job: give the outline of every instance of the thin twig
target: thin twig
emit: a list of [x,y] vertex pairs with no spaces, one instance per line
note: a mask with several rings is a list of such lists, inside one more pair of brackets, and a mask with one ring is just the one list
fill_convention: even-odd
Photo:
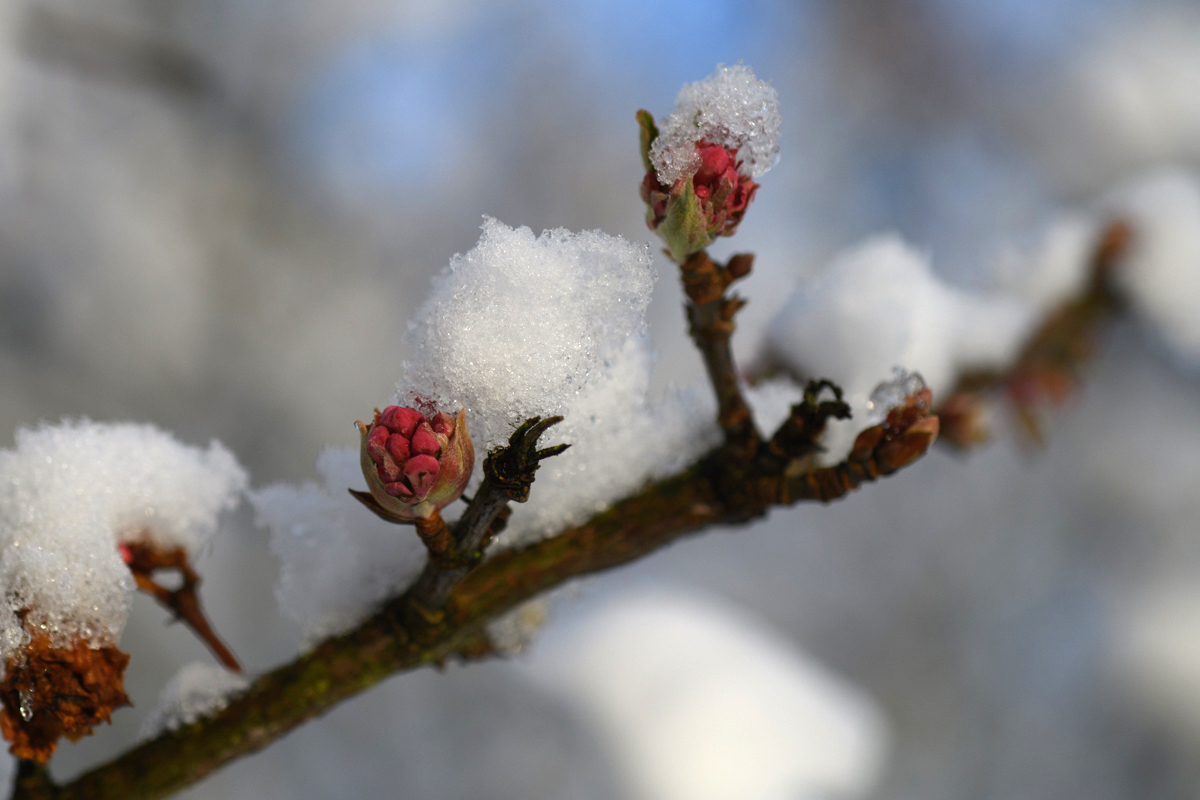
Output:
[[988,439],[988,432],[980,420],[989,396],[1003,390],[1010,400],[1023,429],[1034,442],[1042,442],[1043,436],[1036,408],[1044,401],[1061,402],[1071,395],[1080,381],[1080,368],[1096,349],[1096,341],[1105,325],[1117,316],[1126,303],[1113,282],[1113,274],[1128,251],[1134,234],[1131,226],[1123,220],[1115,220],[1100,230],[1091,256],[1088,285],[1082,293],[1059,306],[1033,333],[1008,369],[965,374],[938,408],[943,424],[944,442],[964,448]]
[[[139,590],[152,596],[178,619],[188,625],[228,669],[241,673],[241,667],[235,656],[216,634],[204,614],[199,600],[198,589],[201,579],[190,565],[186,550],[182,548],[161,548],[144,539],[125,542],[120,545],[122,555],[130,569]],[[182,583],[178,589],[170,590],[156,582],[153,577],[154,572],[165,568],[179,572]]]
[[734,255],[724,267],[714,263],[705,251],[699,251],[688,258],[680,267],[685,292],[688,298],[687,313],[690,334],[701,353],[718,402],[718,421],[725,434],[727,448],[746,457],[753,454],[760,438],[755,427],[751,411],[742,395],[730,343],[735,327],[733,319],[745,302],[736,296],[727,297],[724,292],[731,283],[749,273],[754,256],[746,254]]

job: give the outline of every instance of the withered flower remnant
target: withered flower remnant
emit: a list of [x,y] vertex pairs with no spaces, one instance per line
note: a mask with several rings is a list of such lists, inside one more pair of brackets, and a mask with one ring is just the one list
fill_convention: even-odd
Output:
[[428,518],[461,496],[470,478],[474,463],[474,448],[465,424],[465,410],[460,410],[456,418],[439,411],[427,416],[410,407],[389,406],[382,413],[376,410],[372,424],[357,422],[361,437],[361,466],[371,494],[382,508],[398,519],[409,520]]
[[34,636],[23,650],[7,657],[3,680],[0,684],[0,731],[11,744],[10,752],[19,758],[46,763],[55,751],[58,739],[63,735],[73,742],[90,733],[99,722],[110,722],[112,710],[131,704],[123,688],[123,674],[130,657],[114,646],[92,647],[81,638],[68,646],[55,646],[47,636],[40,634]]

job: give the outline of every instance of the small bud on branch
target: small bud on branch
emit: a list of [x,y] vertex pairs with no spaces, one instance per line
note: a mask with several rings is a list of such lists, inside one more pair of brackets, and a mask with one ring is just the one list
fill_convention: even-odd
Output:
[[398,522],[410,522],[420,518],[428,518],[457,499],[466,488],[474,465],[474,448],[465,424],[465,409],[459,412],[456,418],[439,411],[428,417],[415,409],[390,405],[381,414],[377,409],[372,424],[356,422],[361,438],[361,460],[363,473],[377,508],[368,504],[377,514]]

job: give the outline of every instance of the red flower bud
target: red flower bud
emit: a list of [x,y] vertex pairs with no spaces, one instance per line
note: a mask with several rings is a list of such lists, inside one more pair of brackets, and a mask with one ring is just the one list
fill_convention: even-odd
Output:
[[462,494],[470,477],[474,462],[474,449],[465,424],[465,411],[460,411],[456,418],[439,411],[428,417],[413,408],[390,406],[381,413],[377,411],[372,424],[357,422],[362,441],[361,456],[362,469],[372,496],[387,510],[398,517],[408,519],[428,517],[455,500]]
[[648,171],[641,186],[641,196],[648,206],[647,225],[663,237],[674,259],[680,261],[711,243],[717,236],[733,236],[759,186],[750,178],[738,173],[742,163],[737,160],[737,150],[701,141],[695,145],[698,158],[698,167],[693,175],[680,177],[671,187],[661,184],[653,167]]

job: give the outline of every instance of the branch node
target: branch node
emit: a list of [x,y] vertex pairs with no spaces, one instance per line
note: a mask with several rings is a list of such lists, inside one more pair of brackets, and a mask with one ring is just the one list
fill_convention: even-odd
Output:
[[680,266],[683,287],[688,298],[687,313],[690,334],[701,353],[718,401],[718,422],[725,433],[727,453],[741,461],[752,459],[760,441],[750,408],[742,396],[729,339],[735,331],[734,316],[746,303],[739,296],[725,297],[725,290],[735,280],[749,273],[754,257],[749,254],[740,254],[731,258],[726,267],[715,264],[704,250],[688,257]]
[[495,448],[484,461],[484,474],[494,487],[510,500],[524,503],[528,498],[535,474],[541,460],[562,453],[569,445],[562,444],[539,450],[537,446],[538,439],[546,430],[564,420],[560,415],[544,418],[534,417],[525,421],[510,437],[508,446]]
[[[829,419],[848,419],[851,415],[850,406],[844,401],[841,387],[827,379],[809,380],[805,388],[801,402],[792,406],[790,414],[763,449],[761,460],[763,470],[769,474],[779,474],[790,461],[811,456],[823,450],[820,440]],[[833,394],[833,400],[821,400],[821,396],[828,390]]]

